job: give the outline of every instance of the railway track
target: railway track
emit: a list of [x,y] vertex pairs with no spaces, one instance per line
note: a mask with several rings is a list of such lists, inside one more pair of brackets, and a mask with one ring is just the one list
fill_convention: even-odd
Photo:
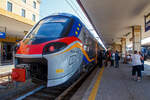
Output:
[[32,90],[32,91],[25,93],[25,94],[14,99],[12,100],[69,100],[72,96],[77,90],[86,79],[94,69],[95,68],[97,67],[93,67],[87,72],[85,72],[81,74],[80,78],[73,83],[73,84],[60,87],[51,87],[47,88],[43,86],[40,86],[35,89]]

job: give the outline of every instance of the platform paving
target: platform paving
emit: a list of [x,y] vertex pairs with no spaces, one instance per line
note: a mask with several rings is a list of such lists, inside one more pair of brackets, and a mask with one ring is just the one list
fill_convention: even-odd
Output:
[[141,82],[137,82],[131,79],[131,73],[132,67],[129,65],[126,64],[122,64],[121,63],[120,68],[105,68],[102,78],[102,80],[97,93],[96,100],[150,100],[150,75],[145,75],[147,74],[143,73],[143,78]]
[[[120,64],[120,67],[118,68],[110,67],[104,68],[104,70],[99,87],[96,95],[95,100],[150,100],[150,62],[145,62],[145,70],[146,71],[142,72],[143,77],[141,82],[138,82],[131,79],[131,72],[132,68],[130,64]],[[89,79],[91,80],[84,81],[87,83],[83,83],[83,84],[77,93],[73,96],[71,100],[80,99],[84,100],[88,100],[90,98],[88,98],[91,93],[94,83],[94,81],[95,83],[98,76],[98,72],[99,74],[100,70],[99,68],[96,72],[95,70],[95,76],[92,76],[94,77]],[[81,89],[84,88],[84,91]],[[86,87],[86,91],[85,89],[84,87]]]
[[82,99],[87,100],[88,100],[88,96],[90,95],[90,91],[91,91],[96,80],[99,72],[100,70],[100,68],[96,67],[95,69],[91,74],[90,76],[89,74],[89,76],[84,82],[80,88],[78,90],[72,97],[71,100],[84,100]]

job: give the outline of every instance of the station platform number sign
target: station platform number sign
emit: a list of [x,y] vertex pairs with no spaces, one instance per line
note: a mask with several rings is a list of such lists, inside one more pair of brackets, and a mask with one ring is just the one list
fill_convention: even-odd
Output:
[[0,38],[5,39],[6,37],[6,33],[4,32],[0,32]]
[[150,30],[150,13],[146,15],[145,18],[145,32],[146,32]]

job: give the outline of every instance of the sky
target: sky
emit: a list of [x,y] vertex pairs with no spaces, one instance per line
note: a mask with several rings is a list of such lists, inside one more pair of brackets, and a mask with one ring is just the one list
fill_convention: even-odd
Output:
[[59,12],[69,13],[77,16],[84,22],[82,23],[86,23],[87,26],[88,24],[88,28],[92,29],[92,26],[87,22],[88,20],[84,15],[84,14],[76,2],[76,0],[42,0],[40,8],[40,19],[47,16],[52,14],[55,13],[61,13]]
[[66,0],[42,0],[40,8],[40,18],[42,18],[46,16],[53,14],[51,13],[65,12],[69,12],[74,14],[73,10],[71,8],[67,3]]
[[[58,13],[62,12],[64,13],[68,13],[78,16],[79,19],[80,17],[80,19],[92,33],[93,33],[94,37],[99,37],[96,32],[93,28],[89,21],[82,11],[78,4],[77,4],[76,0],[41,0],[40,11],[40,19],[47,16],[52,15],[54,13]],[[99,39],[101,38],[96,38],[100,43],[101,44],[104,46],[101,40]]]

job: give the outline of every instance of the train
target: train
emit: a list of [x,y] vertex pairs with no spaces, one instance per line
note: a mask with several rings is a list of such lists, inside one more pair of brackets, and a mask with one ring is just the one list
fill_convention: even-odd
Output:
[[54,14],[46,17],[42,19],[38,22],[33,27],[20,42],[16,45],[15,50],[15,57],[14,59],[15,67],[12,71],[12,77],[13,81],[20,82],[25,82],[28,76],[29,77],[30,77],[34,83],[42,83],[46,85],[48,87],[58,86],[67,82],[74,79],[75,77],[80,75],[83,70],[88,70],[88,69],[93,66],[87,67],[87,66],[91,64],[93,65],[97,63],[97,54],[98,50],[103,49],[104,49],[98,42],[91,33],[86,27],[80,20],[79,18],[71,14],[65,13],[61,13],[57,14]]

